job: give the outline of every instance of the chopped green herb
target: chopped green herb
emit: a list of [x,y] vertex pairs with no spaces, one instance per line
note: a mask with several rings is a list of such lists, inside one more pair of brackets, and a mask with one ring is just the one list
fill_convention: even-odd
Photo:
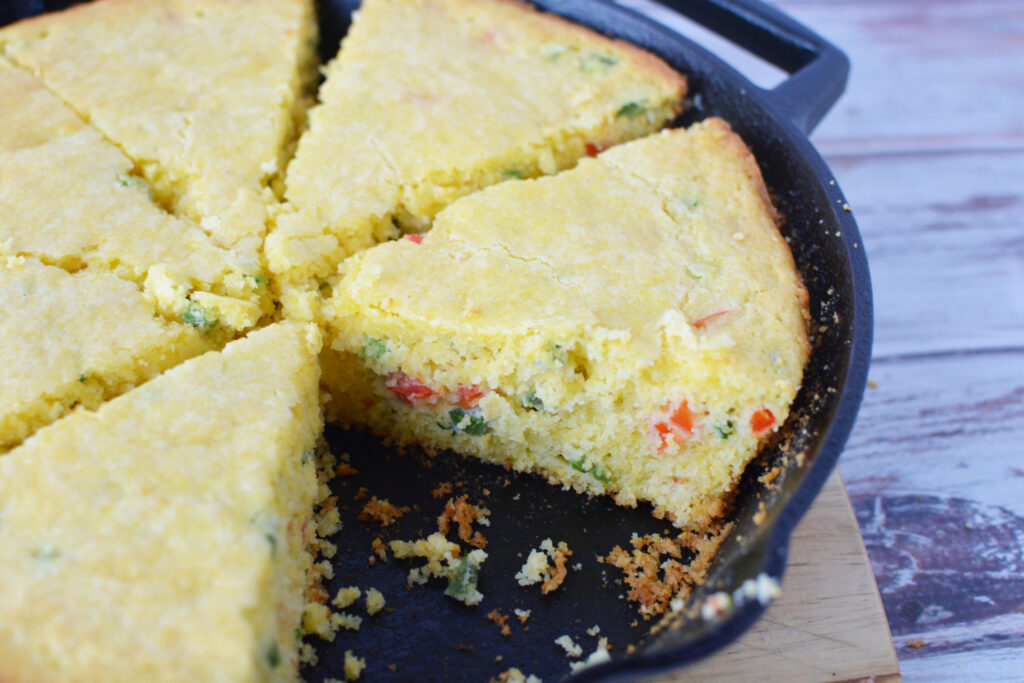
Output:
[[80,374],[78,378],[79,383],[84,383],[89,379],[89,375],[87,374]]
[[537,411],[544,409],[544,402],[537,396],[535,391],[532,390],[522,398],[522,405],[526,408]]
[[480,436],[490,432],[490,427],[489,426],[482,416],[470,416],[468,425],[463,428],[463,433],[473,436]]
[[565,45],[552,45],[544,48],[542,52],[547,58],[553,61],[557,60],[570,51],[575,49]]
[[[463,433],[472,436],[480,436],[490,432],[490,426],[482,416],[469,414],[463,408],[454,408],[448,412],[448,424],[440,421],[436,424],[441,428],[450,431],[454,434]],[[468,416],[468,422],[465,420]]]
[[182,316],[182,321],[200,329],[207,330],[215,326],[216,321],[203,307],[191,301]]
[[632,120],[645,111],[645,107],[638,102],[634,102],[625,103],[616,113],[616,117],[620,117],[624,116]]
[[296,627],[294,632],[296,640],[300,640],[305,637],[306,631],[301,627]]
[[599,466],[595,466],[589,471],[590,475],[603,484],[609,484],[611,481],[611,477],[609,472]]
[[508,169],[502,172],[503,177],[508,178],[521,179],[525,178],[523,172],[517,169]]
[[387,347],[386,340],[365,336],[361,347],[360,354],[363,358],[379,359],[382,355],[388,351]]
[[677,200],[689,209],[697,209],[700,205],[700,201],[697,196],[694,195],[678,196]]
[[119,174],[117,177],[118,184],[122,187],[136,189],[144,188],[147,182],[143,179],[129,174]]
[[619,60],[612,56],[597,52],[592,52],[581,59],[581,70],[586,73],[592,73],[605,70],[618,64]]
[[728,438],[735,433],[735,424],[733,420],[729,419],[725,421],[717,423],[713,426],[715,430],[723,440]]
[[691,276],[690,277],[696,280],[702,280],[704,275],[695,271],[689,266],[686,266],[687,273]]
[[246,276],[252,279],[254,283],[257,287],[262,287],[268,284],[269,280],[261,273],[254,274],[246,274]]
[[599,465],[587,465],[586,460],[586,456],[583,456],[577,460],[569,461],[569,463],[573,469],[580,472],[589,474],[594,478],[603,484],[607,484],[611,482],[611,477],[609,472]]
[[281,656],[277,642],[272,642],[265,654],[268,665],[272,668],[275,668],[279,666],[281,662]]
[[483,596],[478,593],[477,587],[480,565],[486,555],[483,551],[474,550],[461,559],[455,570],[454,575],[449,577],[448,585],[445,591],[445,595],[464,602],[468,605],[476,605]]

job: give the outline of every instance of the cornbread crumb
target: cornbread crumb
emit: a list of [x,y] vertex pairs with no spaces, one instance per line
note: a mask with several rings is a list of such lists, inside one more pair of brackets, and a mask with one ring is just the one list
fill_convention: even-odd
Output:
[[555,639],[555,643],[563,648],[568,656],[574,658],[578,658],[582,656],[583,652],[582,648],[576,643],[573,640],[567,633]]
[[451,482],[442,482],[430,492],[431,496],[435,498],[440,498],[451,494],[453,490]]
[[[630,554],[617,545],[602,561],[617,567],[623,571],[625,582],[630,588],[626,596],[628,600],[638,603],[640,613],[645,620],[665,612],[673,599],[685,599],[694,586],[702,582],[708,566],[718,547],[731,528],[731,523],[702,533],[682,532],[675,538],[654,534],[642,536],[634,535],[631,542],[633,550]],[[683,551],[693,554],[691,561],[683,562]]]
[[393,524],[412,509],[408,507],[398,507],[392,504],[386,499],[378,499],[377,496],[372,496],[371,500],[366,503],[358,518],[361,521],[370,521],[379,523],[383,529]]
[[341,628],[345,628],[349,630],[358,630],[361,628],[362,618],[358,616],[347,613],[332,613],[330,620],[332,629],[336,631]]
[[455,499],[449,499],[446,504],[444,510],[438,519],[439,530],[445,535],[449,532],[452,520],[458,524],[458,534],[460,539],[477,548],[484,548],[488,542],[479,531],[474,532],[472,526],[473,522],[477,521],[486,526],[489,521],[486,517],[491,513],[488,509],[476,506],[467,502],[468,494],[464,494]]
[[600,633],[600,629],[599,625],[595,625],[586,630],[587,635],[596,636]]
[[345,653],[344,669],[345,681],[352,681],[357,680],[366,666],[365,659],[356,657],[352,651],[348,650]]
[[379,612],[385,607],[386,603],[385,599],[382,593],[375,588],[371,588],[367,591],[366,600],[366,605],[367,613],[372,616]]
[[595,651],[588,656],[586,660],[577,662],[570,663],[570,668],[572,672],[576,672],[582,669],[611,660],[611,657],[608,651],[609,647],[607,638],[602,637],[599,640]]
[[529,619],[531,615],[531,610],[523,610],[516,607],[513,611],[521,623],[525,623]]
[[461,552],[459,545],[449,541],[438,531],[425,538],[410,542],[398,540],[390,542],[389,546],[396,559],[403,559],[419,557],[427,560],[426,565],[411,570],[408,581],[410,585],[425,583],[430,576],[444,578],[448,578],[448,573]]
[[533,675],[526,676],[517,668],[513,667],[498,675],[497,677],[491,679],[489,683],[542,683],[543,680]]
[[511,630],[508,624],[509,615],[502,615],[497,608],[486,615],[488,619],[492,621],[499,626],[501,634],[506,637],[510,636]]
[[[531,550],[527,560],[515,577],[520,585],[525,586],[542,582],[542,594],[547,594],[557,589],[563,582],[567,574],[566,566],[567,558],[573,554],[564,542],[559,542],[556,548],[549,537],[541,543],[539,550]],[[549,557],[552,561],[553,565],[548,562]]]
[[361,596],[361,592],[359,588],[354,586],[340,588],[334,600],[332,600],[332,604],[339,608],[343,609],[348,607],[356,601]]

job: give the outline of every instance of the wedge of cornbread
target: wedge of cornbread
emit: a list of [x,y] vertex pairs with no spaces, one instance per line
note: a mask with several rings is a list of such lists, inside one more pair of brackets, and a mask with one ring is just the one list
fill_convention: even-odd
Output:
[[311,0],[101,0],[18,23],[0,30],[0,50],[9,60],[36,73],[51,90],[134,161],[135,171],[148,181],[156,199],[167,208],[197,220],[221,244],[255,256],[266,228],[267,204],[276,201],[270,186],[280,177],[305,114],[305,93],[315,76],[316,25]]
[[216,341],[192,325],[164,320],[135,285],[108,273],[85,270],[72,274],[33,259],[6,256],[0,248],[0,356],[3,360],[3,379],[0,383],[0,453],[16,444],[37,429],[57,419],[77,406],[91,409],[191,357],[214,347]]
[[79,412],[38,433],[0,461],[0,681],[284,681],[297,679],[296,633],[305,604],[312,508],[317,488],[313,449],[320,427],[317,355],[320,334],[311,326],[274,325],[186,363],[93,412]]
[[172,320],[199,320],[210,333],[224,338],[254,326],[260,317],[274,310],[259,260],[219,247],[196,223],[171,216],[152,200],[149,182],[134,173],[132,162],[43,86],[35,76],[0,59],[0,239],[9,254],[30,256],[74,272],[83,268],[108,271],[141,285],[161,313]]
[[555,177],[503,183],[457,201],[438,215],[430,233],[376,246],[345,261],[340,282],[326,308],[333,352],[324,357],[325,381],[334,388],[333,417],[344,423],[363,424],[400,443],[452,449],[521,470],[538,471],[582,491],[613,494],[622,505],[648,500],[680,525],[702,525],[721,512],[723,500],[763,439],[784,422],[799,387],[808,352],[806,296],[753,157],[725,122],[713,118],[685,130],[668,131],[616,147]]
[[657,130],[681,110],[686,80],[653,55],[512,0],[367,0],[361,7],[336,59],[327,66],[318,104],[310,113],[310,129],[301,139],[286,180],[289,211],[278,217],[265,246],[267,259],[280,284],[286,313],[315,319],[318,292],[329,283],[341,259],[378,241],[406,232],[425,232],[435,214],[455,199],[501,181],[555,173],[611,145]]

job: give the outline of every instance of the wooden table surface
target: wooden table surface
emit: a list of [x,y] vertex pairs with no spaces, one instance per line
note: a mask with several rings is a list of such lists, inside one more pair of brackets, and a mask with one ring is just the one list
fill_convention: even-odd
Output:
[[[851,58],[852,70],[847,92],[810,138],[828,162],[853,209],[868,255],[874,285],[875,343],[868,390],[857,423],[840,462],[884,604],[905,680],[1024,680],[1024,3],[1020,0],[784,0],[776,5],[839,46]],[[761,85],[771,71],[740,64]],[[643,6],[643,0],[627,0],[624,4]]]

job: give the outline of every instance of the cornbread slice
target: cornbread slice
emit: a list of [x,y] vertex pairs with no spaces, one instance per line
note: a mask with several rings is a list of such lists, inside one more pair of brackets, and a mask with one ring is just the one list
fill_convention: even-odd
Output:
[[281,281],[286,313],[315,318],[315,294],[345,256],[400,232],[425,232],[435,214],[455,199],[503,180],[555,173],[608,146],[655,131],[681,110],[686,80],[654,56],[626,43],[609,39],[514,0],[366,0],[361,7],[336,59],[326,69],[319,105],[310,112],[310,130],[300,139],[296,155],[288,170],[286,196],[293,212],[278,217],[266,244],[268,262]]
[[194,223],[170,215],[151,200],[149,183],[133,173],[132,162],[46,89],[33,74],[0,60],[0,242],[6,242],[9,253],[36,257],[46,263],[74,271],[86,268],[109,271],[144,286],[162,314],[173,320],[202,315],[207,327],[216,321],[219,333],[227,335],[252,327],[262,315],[272,310],[267,282],[257,259],[244,257],[220,247]]
[[8,59],[35,72],[56,95],[128,155],[162,204],[197,221],[222,245],[256,255],[265,232],[267,206],[276,200],[268,187],[282,172],[304,118],[305,92],[314,78],[316,28],[311,0],[102,0],[41,16],[0,29],[0,49]]
[[765,436],[785,421],[808,355],[806,296],[753,157],[724,121],[712,118],[687,130],[668,131],[622,145],[555,177],[503,183],[456,202],[439,214],[421,243],[408,239],[379,245],[344,262],[343,276],[326,308],[333,351],[324,358],[325,382],[334,389],[333,418],[345,423],[364,424],[400,443],[450,449],[523,470],[537,471],[582,491],[613,494],[622,505],[648,500],[680,525],[703,524],[722,510],[723,500]]
[[93,409],[106,400],[124,392],[167,369],[214,346],[214,340],[189,324],[165,321],[134,285],[107,273],[85,270],[74,274],[22,257],[9,257],[0,252],[0,357],[3,363],[3,379],[0,383],[0,454],[36,430],[62,416],[76,406]]
[[281,681],[297,679],[296,639],[311,559],[304,536],[317,488],[313,448],[322,423],[318,405],[317,330],[276,324],[188,362],[93,412],[78,412],[42,431],[0,460],[0,677],[5,681]]

